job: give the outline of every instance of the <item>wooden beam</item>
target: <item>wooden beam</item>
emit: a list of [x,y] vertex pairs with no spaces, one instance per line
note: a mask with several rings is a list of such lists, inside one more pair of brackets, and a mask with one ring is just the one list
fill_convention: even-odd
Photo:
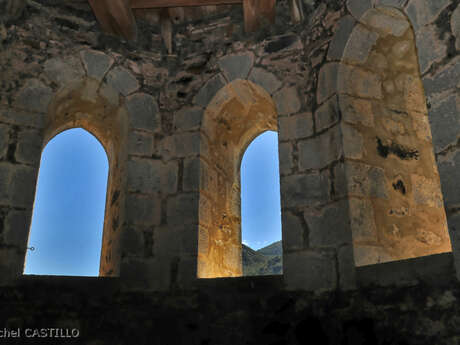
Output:
[[137,34],[137,27],[130,5],[130,0],[88,0],[100,24],[104,31],[110,34],[121,36],[128,40],[136,40]]
[[[148,8],[154,8],[177,7],[204,6],[213,5],[224,5],[239,4],[243,3],[243,0],[131,0],[131,8],[135,9]],[[269,3],[272,0],[268,0]]]
[[274,23],[275,19],[275,8],[276,0],[243,0],[244,18],[245,32],[252,32],[258,29],[262,25],[270,23]]

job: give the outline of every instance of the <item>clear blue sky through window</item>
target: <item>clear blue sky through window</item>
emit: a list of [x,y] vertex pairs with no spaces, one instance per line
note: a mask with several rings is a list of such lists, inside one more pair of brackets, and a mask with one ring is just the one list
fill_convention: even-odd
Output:
[[99,272],[108,172],[108,159],[103,147],[97,139],[88,132],[80,128],[66,130],[53,138],[46,146],[42,153],[28,247],[35,247],[34,251],[27,250],[25,274],[52,275],[92,276],[98,276]]
[[242,228],[242,242],[253,249],[257,250],[281,239],[281,216],[279,172],[278,143],[278,136],[276,132],[271,131],[267,131],[258,136],[248,147],[243,157],[241,165],[241,206]]

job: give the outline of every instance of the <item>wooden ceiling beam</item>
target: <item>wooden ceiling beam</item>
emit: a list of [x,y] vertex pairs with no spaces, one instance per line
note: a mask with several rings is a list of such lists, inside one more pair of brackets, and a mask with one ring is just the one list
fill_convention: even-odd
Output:
[[128,40],[136,40],[137,36],[137,26],[130,5],[130,0],[88,0],[103,30],[110,34],[121,36]]
[[244,0],[131,0],[131,8],[136,9],[162,8],[179,7],[204,6],[213,5],[221,5],[242,4]]

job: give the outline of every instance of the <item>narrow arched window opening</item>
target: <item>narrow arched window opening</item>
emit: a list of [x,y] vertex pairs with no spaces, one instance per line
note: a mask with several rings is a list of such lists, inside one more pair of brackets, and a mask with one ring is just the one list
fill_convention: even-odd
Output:
[[281,212],[280,201],[280,192],[278,146],[278,136],[276,132],[267,131],[256,138],[245,151],[241,164],[241,210],[243,275],[261,275],[282,274]]
[[86,276],[99,276],[99,270],[106,197],[108,173],[108,161],[106,153],[103,147],[95,137],[80,128],[65,131],[56,136],[47,144],[42,153],[39,175],[37,185],[24,274]]

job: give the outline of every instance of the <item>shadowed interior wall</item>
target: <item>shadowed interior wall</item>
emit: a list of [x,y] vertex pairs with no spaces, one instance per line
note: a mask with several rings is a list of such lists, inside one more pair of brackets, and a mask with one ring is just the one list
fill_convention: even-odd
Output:
[[390,8],[369,9],[352,31],[339,70],[338,86],[342,93],[339,97],[340,110],[343,117],[343,134],[347,181],[350,204],[355,264],[359,266],[404,259],[452,251],[451,247],[437,167],[434,155],[425,96],[419,70],[414,34],[409,22],[400,11]]
[[240,165],[242,157],[247,147],[254,138],[261,133],[268,130],[277,130],[277,115],[275,105],[268,93],[260,87],[248,81],[237,79],[220,90],[212,100],[205,112],[201,135],[200,173],[199,228],[198,259],[198,278],[204,278],[234,276],[242,276],[241,241]]

